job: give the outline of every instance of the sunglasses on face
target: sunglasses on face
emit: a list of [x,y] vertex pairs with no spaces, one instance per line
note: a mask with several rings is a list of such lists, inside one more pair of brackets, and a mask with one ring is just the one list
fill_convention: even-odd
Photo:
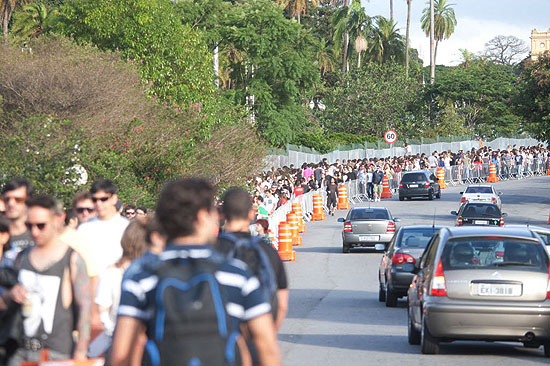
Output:
[[107,196],[103,197],[92,197],[92,200],[95,204],[98,201],[105,202],[111,198],[111,196]]
[[25,202],[26,201],[26,197],[3,197],[3,201],[6,203],[7,203],[11,200],[14,200],[16,203],[21,204]]
[[31,223],[27,222],[25,225],[29,231],[35,226],[41,231],[43,231],[45,228],[47,224],[48,223]]
[[134,215],[137,213],[133,211],[128,211],[127,210],[126,215]]
[[78,207],[75,209],[77,213],[81,214],[85,212],[86,210],[88,213],[92,213],[96,210],[94,208],[86,207]]

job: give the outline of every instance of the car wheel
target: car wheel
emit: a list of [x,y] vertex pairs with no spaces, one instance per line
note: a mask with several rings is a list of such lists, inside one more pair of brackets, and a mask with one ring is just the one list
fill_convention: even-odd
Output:
[[544,355],[546,358],[550,358],[550,341],[546,341],[548,342],[545,342],[543,346],[544,350]]
[[404,197],[403,196],[399,196],[399,200],[402,201],[404,201]]
[[379,302],[384,302],[386,299],[386,295],[384,287],[383,287],[381,283],[379,286],[379,291],[378,298]]
[[433,337],[429,331],[427,327],[425,318],[424,316],[422,320],[421,337],[421,352],[424,354],[435,354],[439,353],[439,343],[437,338]]
[[396,307],[398,299],[396,295],[391,289],[388,282],[387,284],[386,282],[385,295],[385,303],[386,307]]
[[434,198],[434,196],[433,191],[429,191],[428,198],[429,200],[433,200]]
[[408,340],[409,344],[414,345],[420,345],[421,341],[421,332],[416,329],[413,324],[412,319],[410,315],[410,310],[407,311],[408,317]]
[[344,244],[342,250],[343,253],[350,253],[350,247]]
[[441,191],[440,189],[436,195],[436,198],[439,199],[441,198]]

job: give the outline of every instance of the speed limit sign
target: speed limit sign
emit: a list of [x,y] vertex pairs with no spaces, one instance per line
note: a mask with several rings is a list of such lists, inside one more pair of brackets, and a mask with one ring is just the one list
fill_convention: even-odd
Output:
[[384,135],[384,139],[388,144],[392,144],[393,143],[397,140],[397,136],[396,132],[392,130],[388,130]]

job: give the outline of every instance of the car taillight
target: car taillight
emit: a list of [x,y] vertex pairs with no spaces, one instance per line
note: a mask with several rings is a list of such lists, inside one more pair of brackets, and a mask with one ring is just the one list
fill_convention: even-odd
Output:
[[464,197],[461,198],[461,203],[465,203],[466,202],[466,198]]
[[399,188],[404,188],[402,183],[401,185],[400,183]]
[[462,216],[459,216],[457,220],[457,225],[459,225],[459,226],[463,225],[463,221]]
[[392,258],[392,262],[396,264],[415,263],[415,259],[411,255],[402,253],[395,253]]
[[347,222],[349,223],[345,223],[344,226],[344,232],[352,232],[352,227],[351,223]]
[[504,226],[504,220],[502,216],[500,219],[500,224],[498,225],[503,226]]
[[426,188],[430,187],[430,182],[428,181],[426,181],[424,187]]
[[546,299],[550,299],[550,262],[549,265],[549,275],[547,287],[547,292]]
[[496,251],[495,253],[495,257],[498,259],[502,259],[504,256],[504,252],[502,251]]
[[497,202],[496,198],[492,197],[494,198],[491,198],[491,202],[495,204],[497,203]]
[[389,223],[388,221],[387,229],[387,233],[395,233],[395,230],[396,228],[394,223],[390,221]]
[[440,260],[437,265],[435,273],[431,283],[431,296],[447,296],[445,283],[445,279],[441,260]]

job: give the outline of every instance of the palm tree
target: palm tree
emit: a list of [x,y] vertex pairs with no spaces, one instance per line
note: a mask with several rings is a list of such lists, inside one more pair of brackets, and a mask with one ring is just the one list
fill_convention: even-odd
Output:
[[[454,10],[452,7],[455,4],[448,4],[446,0],[434,0],[434,35],[435,41],[434,64],[437,54],[437,50],[439,42],[450,37],[454,32],[457,22]],[[430,7],[428,6],[423,10],[423,14],[421,18],[421,27],[428,37],[430,33]]]
[[21,0],[0,0],[0,13],[2,25],[3,33],[3,39],[6,44],[8,41],[8,28],[11,17],[15,9],[16,5],[23,3]]
[[399,34],[395,22],[379,15],[376,20],[377,27],[375,29],[373,34],[372,41],[370,41],[369,52],[372,60],[379,63],[383,63],[391,59],[401,62],[404,60],[405,52],[405,41],[402,35]]
[[14,22],[12,28],[12,32],[15,37],[22,40],[30,38],[37,37],[47,29],[59,12],[55,9],[50,9],[43,3],[32,3],[34,4],[25,5],[21,10],[14,12]]
[[328,72],[333,72],[338,68],[337,56],[334,48],[327,45],[326,39],[322,38],[320,41],[318,49],[317,54],[318,65],[320,70],[321,76],[323,76]]
[[[309,5],[309,0],[276,0],[277,5],[287,10],[289,15],[297,18],[297,22],[301,24],[301,15],[305,14]],[[318,6],[318,0],[311,0],[312,6]]]
[[409,58],[410,38],[410,26],[411,12],[411,8],[412,0],[406,0],[407,4],[407,16],[406,37],[406,47],[405,60],[406,70],[405,68],[406,75],[408,78],[409,70]]
[[365,35],[371,31],[371,18],[366,14],[365,10],[361,5],[359,0],[353,0],[352,5],[349,7],[345,6],[337,11],[333,20],[333,24],[335,25],[335,39],[340,41],[343,37],[343,59],[342,72],[345,73],[347,68],[348,57],[350,44],[349,43],[349,39],[354,40],[354,46],[355,50],[358,54],[358,67],[360,67],[361,61],[361,53],[367,49],[368,45]]

